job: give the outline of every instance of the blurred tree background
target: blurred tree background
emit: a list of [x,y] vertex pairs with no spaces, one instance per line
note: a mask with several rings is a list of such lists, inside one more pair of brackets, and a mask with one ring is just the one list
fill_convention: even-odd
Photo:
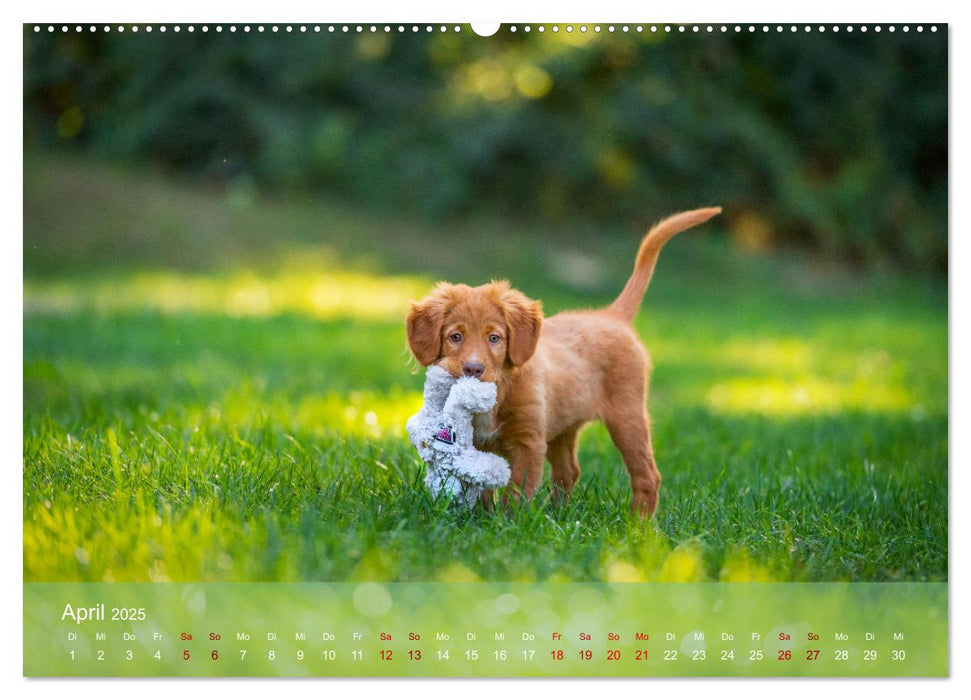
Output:
[[465,31],[412,32],[408,31],[315,32],[207,32],[34,32],[25,27],[25,147],[74,149],[121,163],[149,162],[214,187],[335,198],[378,211],[442,222],[485,213],[551,225],[581,221],[609,230],[644,225],[664,212],[710,204],[726,206],[725,224],[740,248],[798,247],[862,266],[887,263],[943,276],[947,267],[947,32],[802,32],[736,33],[604,31],[514,32],[507,26],[487,40]]

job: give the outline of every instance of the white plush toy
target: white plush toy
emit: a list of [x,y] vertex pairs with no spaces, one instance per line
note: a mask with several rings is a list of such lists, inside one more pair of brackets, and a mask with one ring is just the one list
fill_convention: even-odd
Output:
[[455,378],[442,368],[433,365],[427,370],[424,391],[424,403],[420,411],[407,420],[406,427],[412,443],[427,466],[426,485],[436,496],[443,491],[472,508],[484,490],[499,488],[506,485],[510,477],[508,463],[498,455],[477,451],[473,445],[472,415],[490,411],[497,401],[496,385],[470,377]]

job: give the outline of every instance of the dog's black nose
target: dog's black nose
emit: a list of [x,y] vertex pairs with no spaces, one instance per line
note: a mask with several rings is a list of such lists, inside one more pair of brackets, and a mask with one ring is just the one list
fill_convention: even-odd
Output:
[[465,376],[479,378],[483,375],[485,369],[484,365],[480,363],[467,362],[463,364],[463,372]]

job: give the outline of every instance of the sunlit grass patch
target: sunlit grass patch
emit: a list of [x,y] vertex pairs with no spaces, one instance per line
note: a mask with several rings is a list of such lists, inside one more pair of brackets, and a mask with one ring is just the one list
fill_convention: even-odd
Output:
[[755,372],[768,370],[796,374],[804,374],[812,369],[819,362],[815,356],[818,352],[805,338],[783,337],[740,338],[734,337],[719,345],[718,354],[725,363]]
[[435,573],[434,581],[445,583],[475,583],[483,580],[477,574],[465,565],[457,561],[449,564]]
[[859,377],[848,384],[807,375],[787,378],[775,376],[742,378],[716,384],[708,391],[707,404],[713,411],[731,413],[758,413],[767,415],[786,416],[805,414],[833,414],[849,410],[860,410],[882,412],[909,412],[917,406],[908,391],[902,386],[871,382]]
[[658,575],[658,580],[662,582],[680,583],[704,582],[707,577],[706,568],[702,557],[701,550],[697,543],[686,542],[672,550],[665,560]]
[[757,561],[747,551],[740,550],[728,554],[719,573],[719,580],[724,582],[735,583],[771,582],[777,580],[770,568],[764,564]]
[[[606,550],[602,564],[602,580],[613,583],[652,582],[670,582],[686,575],[688,567],[702,580],[708,580],[707,566],[698,555],[697,562],[694,558],[700,551],[698,543],[689,541],[674,545],[661,531],[646,523],[632,523],[627,537],[620,540],[625,546],[621,548],[610,547]],[[686,554],[697,566],[687,567]]]
[[[668,376],[677,381],[679,394],[716,413],[786,417],[832,415],[848,412],[896,413],[919,418],[947,413],[946,393],[939,374],[930,368],[946,365],[946,337],[929,323],[910,320],[868,334],[849,327],[841,336],[831,336],[829,330],[808,332],[802,337],[774,336],[768,331],[732,334],[722,340],[713,331],[686,349],[683,342],[673,342],[666,334],[647,341],[656,365],[655,377],[663,381]],[[924,361],[913,362],[920,355]]]
[[629,562],[616,558],[612,558],[605,563],[604,569],[603,580],[610,583],[632,583],[643,582],[646,580],[642,571],[636,566]]
[[407,440],[404,427],[406,420],[418,411],[422,403],[422,395],[419,391],[405,392],[394,386],[389,393],[356,390],[345,394],[340,393],[312,394],[295,399],[284,395],[257,396],[250,392],[228,395],[222,403],[223,409],[212,408],[217,417],[233,424],[248,424],[255,416],[267,421],[276,421],[287,430],[320,438],[332,438],[340,436],[352,436],[366,438],[379,438],[392,437]]
[[360,319],[396,319],[406,312],[410,300],[419,299],[427,293],[430,283],[424,278],[383,276],[354,271],[293,269],[272,274],[242,273],[216,273],[205,275],[174,272],[135,273],[113,278],[96,277],[92,279],[27,281],[24,286],[24,310],[26,315],[41,314],[65,315],[83,313],[115,314],[135,311],[167,314],[223,314],[230,317],[266,317],[287,313],[301,313],[317,319],[353,318]]
[[[61,497],[30,505],[29,512],[25,511],[24,546],[24,574],[28,580],[133,581],[156,582],[205,580],[246,580],[251,575],[266,575],[255,562],[241,555],[245,549],[264,550],[267,543],[265,534],[258,525],[228,528],[210,507],[177,513],[166,504],[160,507],[150,498],[134,500],[122,499],[97,502],[74,508],[61,507]],[[285,563],[275,573],[286,580]]]

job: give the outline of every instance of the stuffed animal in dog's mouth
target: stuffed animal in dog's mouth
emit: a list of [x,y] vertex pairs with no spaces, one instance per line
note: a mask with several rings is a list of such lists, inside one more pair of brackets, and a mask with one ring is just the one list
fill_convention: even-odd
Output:
[[407,420],[406,427],[410,440],[427,466],[426,485],[434,495],[446,495],[471,509],[485,490],[499,489],[508,483],[510,476],[508,462],[497,455],[476,450],[473,444],[473,415],[488,412],[494,407],[497,399],[496,385],[471,377],[456,378],[440,367],[433,365],[427,369],[424,391],[424,404],[418,413]]

